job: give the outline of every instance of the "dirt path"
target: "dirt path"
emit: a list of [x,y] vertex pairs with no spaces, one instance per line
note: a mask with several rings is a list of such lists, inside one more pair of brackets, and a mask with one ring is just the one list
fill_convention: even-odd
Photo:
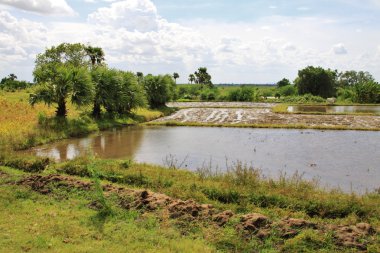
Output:
[[213,124],[231,124],[272,125],[283,127],[301,126],[313,128],[334,128],[355,129],[380,130],[380,116],[346,115],[318,115],[296,114],[287,114],[273,113],[271,109],[272,104],[265,104],[266,107],[258,108],[201,108],[200,105],[194,105],[195,107],[180,110],[169,116],[158,119],[152,122],[171,122],[190,123]]

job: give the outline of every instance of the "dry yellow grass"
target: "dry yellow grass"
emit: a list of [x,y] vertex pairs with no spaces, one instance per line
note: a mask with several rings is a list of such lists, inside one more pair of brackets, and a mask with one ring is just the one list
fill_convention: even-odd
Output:
[[[22,148],[30,139],[37,138],[40,134],[37,124],[38,124],[38,115],[41,113],[49,117],[55,114],[55,106],[48,106],[44,104],[38,104],[32,107],[28,104],[29,93],[22,91],[18,92],[0,92],[0,146],[6,146],[12,148]],[[80,112],[75,107],[68,103],[69,118],[74,118],[78,116]]]

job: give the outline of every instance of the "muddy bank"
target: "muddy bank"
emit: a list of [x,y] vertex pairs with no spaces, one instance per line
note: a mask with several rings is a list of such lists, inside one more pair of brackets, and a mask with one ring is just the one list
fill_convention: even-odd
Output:
[[287,114],[273,113],[268,103],[268,108],[190,108],[180,110],[169,116],[158,119],[152,122],[176,122],[184,124],[188,123],[213,124],[229,124],[234,125],[238,124],[257,125],[273,125],[281,127],[303,126],[313,128],[332,128],[357,129],[380,130],[380,116],[346,115],[317,115],[295,114]]
[[[183,200],[170,197],[164,194],[152,192],[147,190],[136,190],[118,186],[112,184],[102,185],[106,196],[113,195],[118,197],[118,201],[120,206],[125,209],[135,209],[144,212],[163,212],[168,214],[169,218],[191,222],[201,222],[213,226],[222,227],[227,225],[232,226],[244,237],[248,240],[254,237],[261,239],[269,238],[272,235],[280,236],[284,241],[293,238],[305,230],[313,230],[318,233],[333,233],[334,243],[339,246],[354,248],[360,250],[366,250],[368,245],[378,233],[369,223],[360,223],[352,225],[347,225],[319,224],[303,219],[292,218],[288,217],[275,221],[260,213],[236,214],[229,210],[218,210],[209,204],[200,204],[193,200]],[[74,188],[86,191],[93,190],[95,186],[90,182],[85,182],[70,176],[56,175],[31,175],[17,182],[17,184],[31,187],[31,189],[42,194],[54,194],[54,188]],[[102,209],[101,203],[91,202],[88,207],[94,209]]]

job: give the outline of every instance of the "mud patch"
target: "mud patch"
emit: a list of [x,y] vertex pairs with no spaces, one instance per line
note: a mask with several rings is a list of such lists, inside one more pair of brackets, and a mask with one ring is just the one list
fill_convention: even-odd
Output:
[[318,115],[296,114],[287,114],[273,113],[270,107],[264,108],[201,108],[197,107],[193,108],[180,110],[169,116],[158,119],[152,122],[170,122],[189,123],[212,124],[228,124],[232,125],[236,124],[259,125],[275,125],[283,127],[302,126],[306,126],[311,128],[320,127],[331,128],[338,127],[348,129],[373,129],[375,130],[380,128],[380,116],[346,115]]

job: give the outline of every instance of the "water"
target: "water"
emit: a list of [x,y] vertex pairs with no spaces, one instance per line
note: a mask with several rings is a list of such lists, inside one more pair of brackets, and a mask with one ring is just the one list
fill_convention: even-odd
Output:
[[294,106],[289,106],[287,110],[288,112],[292,112],[296,113],[301,112],[311,112],[332,113],[365,113],[380,114],[380,106],[377,105],[375,106],[356,105],[352,106],[330,106],[332,105],[323,106],[301,105],[298,105]]
[[209,164],[222,170],[226,170],[226,163],[230,165],[238,160],[261,169],[264,175],[271,177],[278,177],[280,170],[290,176],[297,171],[304,174],[304,178],[308,179],[319,178],[322,186],[339,187],[346,192],[354,191],[360,193],[380,187],[380,132],[362,131],[330,131],[308,130],[273,129],[208,128],[190,127],[130,127],[122,129],[102,132],[101,134],[78,139],[71,139],[35,148],[28,152],[41,156],[49,156],[58,160],[64,160],[87,154],[89,150],[98,156],[104,158],[132,158],[137,161],[165,165],[173,161],[185,168],[192,170]]

